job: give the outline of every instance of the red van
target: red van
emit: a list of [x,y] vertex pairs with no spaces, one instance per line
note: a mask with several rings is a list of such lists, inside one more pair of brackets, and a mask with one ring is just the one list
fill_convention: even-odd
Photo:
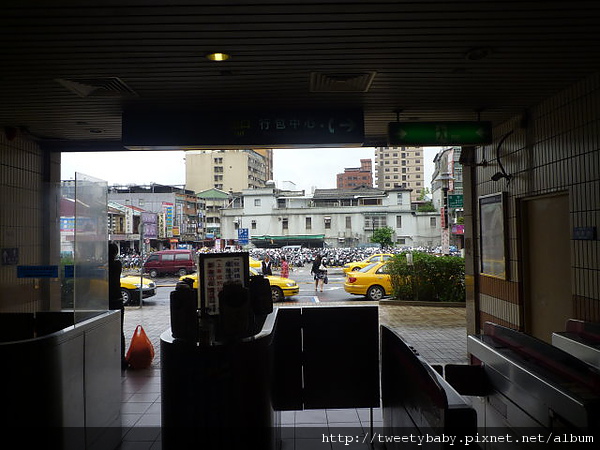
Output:
[[190,250],[164,250],[162,251],[154,252],[150,254],[144,263],[143,268],[144,272],[149,274],[150,277],[154,278],[161,274],[176,274],[182,276],[196,271],[195,253]]

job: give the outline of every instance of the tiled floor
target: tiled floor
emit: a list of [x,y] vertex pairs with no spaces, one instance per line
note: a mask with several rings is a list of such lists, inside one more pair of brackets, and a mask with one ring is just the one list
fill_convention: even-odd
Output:
[[[155,349],[155,358],[150,368],[143,370],[127,370],[122,373],[122,419],[123,433],[122,450],[161,449],[160,426],[161,422],[160,373],[160,335],[169,328],[169,304],[155,304],[150,307],[136,308],[127,308],[125,315],[125,337],[129,340],[137,325],[142,324]],[[395,330],[431,364],[466,363],[465,308],[456,308],[390,305],[382,303],[380,307],[380,322]],[[370,428],[369,409],[285,411],[280,416],[281,426],[282,450],[327,449],[350,448],[343,440],[353,438],[352,449],[371,448],[366,443]],[[375,428],[382,427],[381,410],[377,407],[374,411],[373,424]],[[320,305],[337,305],[341,303],[328,303]],[[363,302],[352,301],[353,306]],[[340,436],[345,436],[340,443]],[[319,307],[312,304],[305,305]]]

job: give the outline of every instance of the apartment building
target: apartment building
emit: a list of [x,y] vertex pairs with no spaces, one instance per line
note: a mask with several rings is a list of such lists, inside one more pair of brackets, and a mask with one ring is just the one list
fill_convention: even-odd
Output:
[[373,187],[372,164],[372,159],[360,159],[360,167],[356,168],[345,168],[343,173],[337,173],[337,189],[350,189],[361,186],[366,186]]
[[375,168],[376,184],[377,188],[385,190],[400,188],[408,189],[412,189],[411,197],[411,201],[415,201],[419,199],[423,189],[427,186],[424,176],[424,152],[422,147],[377,147],[375,151]]
[[213,188],[223,191],[238,191],[262,187],[272,174],[272,149],[263,149],[259,152],[242,148],[241,150],[200,150],[186,151],[185,161],[186,169],[186,188],[195,192],[205,191]]
[[[136,185],[120,186],[114,185],[108,187],[108,202],[119,204],[132,209],[137,209],[140,213],[144,211],[159,214],[159,223],[157,223],[157,238],[171,239],[175,242],[194,242],[198,239],[199,219],[200,211],[197,198],[194,192],[181,187],[155,184],[149,185]],[[136,233],[137,229],[130,229],[129,233]]]

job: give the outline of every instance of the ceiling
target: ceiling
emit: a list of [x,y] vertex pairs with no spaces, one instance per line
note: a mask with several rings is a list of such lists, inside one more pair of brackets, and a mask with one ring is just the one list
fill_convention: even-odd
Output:
[[[600,3],[596,1],[446,1],[414,0],[372,1],[262,0],[164,1],[116,0],[88,1],[49,0],[43,1],[12,0],[1,3],[0,20],[2,61],[0,65],[0,125],[12,126],[65,150],[97,150],[120,148],[122,110],[127,107],[197,108],[205,112],[272,109],[363,108],[365,116],[365,145],[385,144],[387,123],[396,120],[488,120],[497,125],[588,75],[600,71]],[[214,51],[228,52],[232,58],[223,62],[210,61],[203,56]]]

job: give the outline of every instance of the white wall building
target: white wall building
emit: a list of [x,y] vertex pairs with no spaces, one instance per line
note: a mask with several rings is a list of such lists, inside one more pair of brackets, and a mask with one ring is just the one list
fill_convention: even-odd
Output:
[[281,191],[271,184],[264,188],[242,191],[229,207],[222,210],[221,221],[222,238],[227,239],[237,239],[238,228],[248,228],[251,242],[258,246],[277,246],[293,244],[308,246],[319,246],[326,245],[334,247],[350,246],[369,243],[375,229],[389,225],[394,231],[394,242],[400,246],[436,246],[440,244],[440,232],[439,213],[419,213],[413,210],[410,198],[412,190],[404,189],[385,190],[363,187],[350,190],[318,189],[309,197],[302,191]]

